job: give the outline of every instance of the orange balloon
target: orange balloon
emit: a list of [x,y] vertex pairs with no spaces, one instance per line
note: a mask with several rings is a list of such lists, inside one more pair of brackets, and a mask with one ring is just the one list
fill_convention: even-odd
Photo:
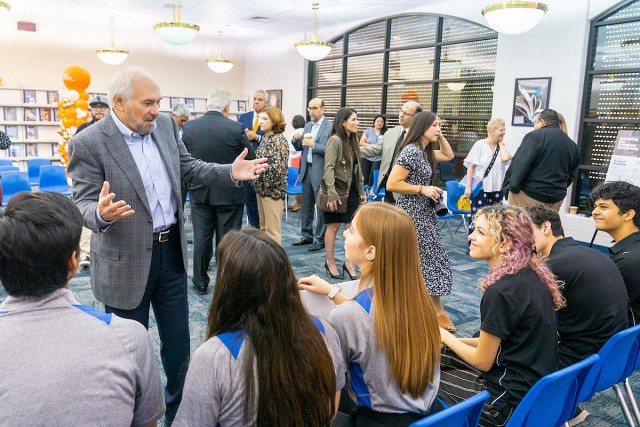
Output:
[[85,91],[81,91],[79,94],[79,99],[81,100],[88,101],[89,99],[89,94]]
[[79,92],[83,91],[89,86],[90,82],[90,76],[88,71],[82,67],[78,66],[70,66],[64,71],[63,76],[63,82],[66,87],[70,90],[75,90]]
[[85,111],[87,111],[89,106],[86,100],[85,100],[80,99],[75,102],[75,108],[79,108]]

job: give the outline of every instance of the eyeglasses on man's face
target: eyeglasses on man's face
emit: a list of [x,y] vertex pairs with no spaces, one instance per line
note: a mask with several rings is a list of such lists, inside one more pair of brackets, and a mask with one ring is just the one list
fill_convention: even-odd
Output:
[[109,107],[107,106],[101,105],[97,105],[95,106],[91,106],[91,109],[97,111],[101,111],[99,110],[105,111],[109,109]]

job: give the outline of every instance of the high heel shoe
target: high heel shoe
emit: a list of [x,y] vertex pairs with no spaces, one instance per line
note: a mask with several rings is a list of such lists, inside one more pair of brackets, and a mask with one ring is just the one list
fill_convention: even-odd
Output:
[[327,274],[332,278],[337,279],[343,279],[344,277],[344,272],[343,270],[343,275],[339,275],[339,274],[334,275],[330,270],[328,264],[328,262],[325,262],[325,267],[324,265]]
[[348,269],[346,265],[346,260],[343,264],[342,269],[343,267],[343,278],[346,272],[351,280],[355,280],[359,279],[359,275],[352,275]]

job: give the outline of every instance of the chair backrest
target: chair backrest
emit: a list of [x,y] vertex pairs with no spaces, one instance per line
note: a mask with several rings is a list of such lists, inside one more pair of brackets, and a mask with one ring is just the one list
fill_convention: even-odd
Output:
[[13,166],[13,161],[10,159],[0,159],[0,166]]
[[585,381],[585,385],[579,395],[579,402],[585,401],[591,398],[595,393],[609,388],[618,383],[622,382],[631,375],[634,369],[640,348],[640,325],[637,325],[620,332],[611,337],[605,344],[598,353],[600,359]]
[[0,173],[2,172],[15,171],[19,171],[19,168],[15,166],[0,166]]
[[379,169],[377,169],[373,171],[373,190],[374,194],[378,197],[384,197],[386,192],[386,189],[379,189],[378,187]]
[[296,181],[299,176],[299,169],[295,167],[288,167],[287,180],[287,192],[292,194],[297,193],[301,194],[302,190],[302,183],[300,180],[296,186]]
[[457,180],[458,179],[455,173],[455,168],[456,160],[455,158],[449,161],[438,163],[438,166],[440,170],[440,177],[442,181]]
[[42,158],[31,158],[27,160],[27,167],[28,171],[29,181],[32,185],[36,185],[39,181],[40,171],[40,167],[44,165],[50,165],[52,164],[50,159]]
[[61,193],[69,196],[71,192],[68,185],[65,168],[59,165],[44,165],[40,167],[39,184],[39,191],[52,191]]
[[17,193],[23,191],[31,191],[31,186],[30,186],[27,172],[17,171],[2,172],[2,182],[3,196],[2,205],[6,206],[12,197]]
[[477,427],[483,408],[490,395],[488,391],[485,390],[461,402],[416,422],[413,423],[408,427]]
[[550,427],[561,426],[573,417],[577,407],[579,394],[590,371],[601,358],[597,355],[591,356],[577,363],[541,378],[529,391],[513,413],[506,427],[531,427],[546,426]]
[[449,210],[450,211],[457,214],[472,214],[471,210],[461,210],[457,208],[457,204],[458,200],[464,193],[464,189],[457,180],[451,180],[446,182],[446,203]]

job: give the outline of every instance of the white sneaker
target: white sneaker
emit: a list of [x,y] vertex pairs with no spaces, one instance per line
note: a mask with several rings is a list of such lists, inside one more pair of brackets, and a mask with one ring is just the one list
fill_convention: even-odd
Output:
[[579,407],[578,406],[577,414],[575,417],[568,421],[568,423],[569,427],[572,427],[577,425],[585,421],[586,419],[590,414],[585,410]]

